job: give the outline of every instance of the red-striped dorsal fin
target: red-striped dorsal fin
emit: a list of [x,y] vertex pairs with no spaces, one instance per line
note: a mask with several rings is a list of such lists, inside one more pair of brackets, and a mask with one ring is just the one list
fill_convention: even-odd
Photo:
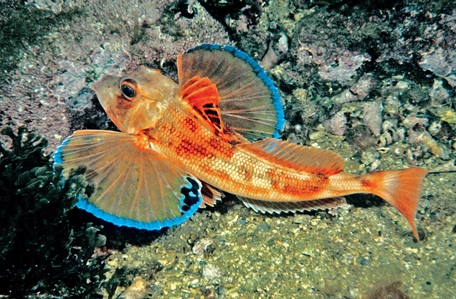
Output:
[[214,132],[218,136],[222,137],[228,142],[240,143],[239,136],[226,128],[225,124],[223,122],[220,109],[218,105],[220,101],[220,97],[218,93],[216,85],[211,82],[208,77],[201,78],[197,76],[194,76],[183,85],[178,92],[177,96],[191,105],[193,109]]
[[279,138],[279,132],[284,126],[284,114],[278,91],[259,64],[245,53],[231,46],[225,45],[211,45],[205,44],[188,50],[177,58],[179,85],[184,86],[196,76],[200,78],[208,78],[217,88],[220,103],[218,105],[225,126],[250,140],[256,140],[268,137]]
[[184,84],[178,92],[178,96],[190,104],[195,111],[219,133],[223,133],[225,128],[221,119],[220,109],[218,108],[218,104],[221,100],[216,87],[207,77],[201,78],[195,76]]
[[281,140],[270,138],[269,138],[253,143],[239,145],[239,147],[252,152],[261,157],[276,164],[299,171],[306,172],[315,173],[329,176],[343,171],[344,163],[344,159],[337,154],[329,150],[307,147],[294,144]]

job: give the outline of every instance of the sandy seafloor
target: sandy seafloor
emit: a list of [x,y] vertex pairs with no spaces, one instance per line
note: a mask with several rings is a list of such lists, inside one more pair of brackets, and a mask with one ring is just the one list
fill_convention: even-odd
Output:
[[[347,171],[360,174],[376,170],[405,168],[412,166],[454,171],[456,128],[455,96],[456,76],[456,12],[453,1],[373,1],[363,5],[340,1],[319,2],[278,0],[270,1],[95,1],[28,1],[24,4],[2,0],[1,22],[11,31],[2,30],[2,82],[0,98],[0,119],[2,127],[26,125],[49,140],[49,153],[73,130],[87,128],[112,128],[88,86],[106,73],[117,75],[143,64],[161,68],[164,73],[176,79],[175,56],[185,50],[202,43],[231,44],[246,52],[263,65],[282,95],[287,121],[282,137],[292,142],[334,150],[345,158]],[[262,215],[248,209],[231,196],[213,209],[199,210],[190,221],[168,230],[151,242],[133,245],[120,244],[108,239],[107,246],[111,253],[106,264],[106,277],[94,293],[106,298],[163,298],[414,298],[456,299],[456,173],[431,173],[425,178],[416,223],[423,239],[419,244],[413,241],[410,228],[403,217],[392,207],[368,196],[348,197],[348,205],[337,210],[284,215]],[[22,17],[37,21],[35,25],[15,25]]]

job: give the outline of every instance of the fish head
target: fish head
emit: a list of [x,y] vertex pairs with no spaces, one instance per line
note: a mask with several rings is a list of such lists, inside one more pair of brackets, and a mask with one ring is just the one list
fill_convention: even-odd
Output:
[[107,75],[91,86],[95,91],[100,102],[106,112],[110,118],[121,131],[131,134],[136,134],[143,130],[147,129],[154,128],[159,120],[163,118],[164,113],[170,102],[175,96],[178,86],[175,82],[163,75],[159,70],[146,67],[147,66],[141,66],[123,77],[118,77]]

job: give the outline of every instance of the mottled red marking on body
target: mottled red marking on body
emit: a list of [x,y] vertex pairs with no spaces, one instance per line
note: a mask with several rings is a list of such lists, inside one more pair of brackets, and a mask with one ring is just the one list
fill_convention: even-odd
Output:
[[250,182],[252,180],[253,176],[251,172],[247,170],[245,170],[243,174],[244,176],[244,178],[246,182]]
[[191,132],[195,132],[197,130],[197,126],[196,122],[193,118],[189,117],[186,117],[185,120],[185,124],[187,127]]
[[361,186],[367,188],[372,188],[375,184],[372,182],[368,180],[364,179],[360,179]]

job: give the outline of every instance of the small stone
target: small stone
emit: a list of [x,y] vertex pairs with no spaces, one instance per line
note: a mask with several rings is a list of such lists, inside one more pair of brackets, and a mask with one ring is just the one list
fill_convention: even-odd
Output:
[[432,292],[432,283],[430,281],[427,281],[423,284],[422,289],[426,292]]
[[295,214],[293,218],[293,223],[300,224],[307,223],[308,221],[308,217],[307,215],[299,214]]
[[377,101],[373,101],[375,102],[368,102],[364,104],[363,115],[364,122],[372,133],[376,136],[378,136],[381,134],[382,122],[382,103]]
[[146,297],[147,291],[146,293],[147,287],[147,281],[140,276],[136,276],[138,277],[135,277],[131,285],[121,294],[119,298],[126,299],[142,299]]
[[268,231],[270,230],[270,226],[266,223],[265,222],[261,223],[258,227],[258,230],[261,231]]
[[220,278],[222,275],[222,273],[219,267],[216,266],[211,264],[206,264],[203,268],[203,277],[204,277],[210,280]]
[[215,249],[215,245],[213,240],[206,238],[204,238],[199,240],[193,245],[192,251],[193,253],[198,255],[206,253],[210,253],[214,251]]
[[326,130],[331,133],[335,135],[341,136],[344,135],[346,128],[347,119],[344,111],[340,111],[330,119],[324,122],[323,125]]
[[321,221],[321,219],[315,218],[311,220],[310,221],[311,225],[315,226],[319,224]]

